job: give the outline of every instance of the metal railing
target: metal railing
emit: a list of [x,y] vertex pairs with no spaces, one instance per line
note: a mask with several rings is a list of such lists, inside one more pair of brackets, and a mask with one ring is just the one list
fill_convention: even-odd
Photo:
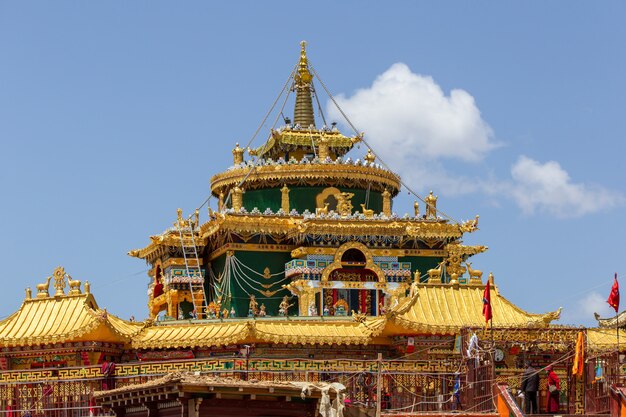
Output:
[[[225,360],[228,365],[218,370],[205,370],[194,361],[176,361],[180,366],[195,363],[193,368],[185,367],[199,375],[217,375],[238,380],[278,381],[339,382],[346,386],[347,404],[375,408],[376,402],[377,383],[381,384],[381,409],[387,412],[434,412],[459,410],[472,411],[490,411],[494,409],[491,386],[493,381],[493,367],[489,365],[476,366],[464,363],[389,360],[380,362],[381,371],[379,380],[378,371],[379,362],[370,360],[356,361],[320,361],[300,359],[291,361],[282,359],[262,359],[257,357],[248,359]],[[140,384],[159,377],[174,369],[153,373],[139,374],[130,376],[118,375],[111,378],[100,377],[92,378],[64,379],[60,377],[23,382],[0,382],[0,417],[49,417],[76,417],[100,414],[99,410],[92,398],[94,391]],[[290,369],[271,369],[268,363],[277,363]],[[129,371],[123,367],[133,364],[120,364],[116,370]],[[135,364],[138,370],[142,364]],[[450,368],[461,370],[456,372]]]

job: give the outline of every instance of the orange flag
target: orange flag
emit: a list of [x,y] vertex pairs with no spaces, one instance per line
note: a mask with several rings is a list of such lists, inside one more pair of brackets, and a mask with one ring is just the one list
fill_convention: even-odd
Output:
[[578,332],[577,340],[575,350],[575,355],[573,363],[572,371],[572,375],[581,377],[583,376],[584,360],[584,336],[582,331]]

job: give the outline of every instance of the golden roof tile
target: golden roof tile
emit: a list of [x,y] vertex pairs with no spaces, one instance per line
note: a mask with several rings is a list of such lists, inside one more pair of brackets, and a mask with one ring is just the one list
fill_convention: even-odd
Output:
[[[484,285],[420,284],[416,284],[414,296],[408,299],[391,314],[392,320],[401,327],[417,332],[432,333],[458,333],[462,327],[485,327],[485,319],[482,313]],[[493,314],[493,327],[547,327],[552,320],[558,319],[559,311],[543,314],[531,314],[521,309],[500,295],[495,285],[491,293],[491,302]]]
[[325,344],[369,344],[372,338],[380,334],[387,320],[383,317],[366,320],[363,324],[352,320],[341,321],[331,320],[326,321],[320,320],[310,320],[304,321],[288,320],[256,321],[255,326],[256,337],[261,341],[276,343]]
[[126,342],[144,326],[144,324],[127,322],[109,314],[104,310],[100,310],[91,294],[79,294],[40,298],[26,299],[18,311],[0,323],[0,346],[8,347],[28,346],[53,343],[81,341]]
[[[597,352],[604,351],[615,351],[617,348],[617,332],[615,328],[591,328],[587,330],[587,346],[589,351]],[[626,330],[620,329],[619,332],[619,339],[623,341],[626,340]]]
[[163,348],[180,348],[218,346],[227,345],[239,342],[245,340],[250,332],[248,321],[229,321],[224,322],[204,323],[188,323],[173,322],[169,323],[165,322],[154,326],[148,327],[135,338],[132,343],[133,348],[140,349]]

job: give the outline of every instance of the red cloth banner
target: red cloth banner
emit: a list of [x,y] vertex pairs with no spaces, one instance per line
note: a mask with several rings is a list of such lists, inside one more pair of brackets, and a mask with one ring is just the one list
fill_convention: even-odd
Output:
[[615,273],[614,282],[612,288],[611,287],[611,292],[607,300],[607,302],[610,306],[614,308],[615,312],[617,313],[619,309],[620,296],[619,291],[619,286],[617,278],[617,273]]
[[483,314],[485,318],[486,323],[488,323],[492,318],[492,310],[490,292],[490,281],[487,281],[487,282],[483,295]]

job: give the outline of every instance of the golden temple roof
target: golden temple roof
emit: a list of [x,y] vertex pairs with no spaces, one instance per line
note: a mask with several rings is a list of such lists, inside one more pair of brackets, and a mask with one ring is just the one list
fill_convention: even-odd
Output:
[[[458,333],[462,327],[485,327],[485,319],[482,313],[484,285],[466,285],[438,284],[416,284],[414,297],[408,299],[398,307],[398,314],[393,315],[393,321],[404,329],[420,333]],[[495,285],[491,292],[491,300],[494,327],[547,327],[552,320],[558,319],[560,311],[543,314],[531,314],[519,308],[500,295]]]
[[219,346],[232,344],[246,340],[250,332],[250,327],[246,321],[230,321],[224,322],[196,323],[184,322],[161,323],[158,325],[147,327],[143,332],[133,339],[132,346],[137,349],[172,348],[198,347]]
[[386,321],[384,317],[367,319],[364,323],[358,323],[349,316],[341,320],[332,319],[328,320],[316,319],[306,320],[278,318],[258,319],[231,319],[220,322],[164,322],[146,328],[132,340],[132,347],[136,349],[158,349],[221,346],[246,342],[265,343],[332,344],[367,344],[382,332]]
[[262,145],[253,151],[252,154],[262,157],[267,155],[270,156],[275,156],[271,151],[277,148],[281,149],[285,147],[309,149],[314,144],[317,148],[323,137],[329,148],[334,150],[339,157],[351,149],[354,144],[360,140],[358,136],[352,137],[347,137],[337,131],[310,129],[299,129],[285,128],[281,130],[272,130],[268,140]]
[[358,323],[350,318],[340,321],[311,320],[307,321],[287,320],[259,321],[255,323],[255,332],[259,340],[275,343],[322,344],[368,344],[372,338],[380,334],[385,326],[386,319],[382,317],[368,320],[363,323]]
[[[588,350],[596,352],[605,351],[616,351],[618,344],[617,332],[615,328],[591,328],[587,330],[587,344]],[[626,330],[620,329],[619,332],[619,338],[622,342],[626,341]]]
[[125,321],[109,314],[104,310],[99,309],[91,293],[90,294],[64,295],[51,297],[26,299],[18,311],[0,323],[0,346],[6,347],[29,346],[62,342],[91,341],[122,343],[129,341],[131,337],[143,328],[144,324]]
[[[321,235],[330,234],[344,236],[376,235],[387,236],[406,236],[410,238],[426,239],[439,238],[461,238],[465,233],[473,231],[466,228],[464,224],[450,223],[443,221],[432,221],[420,219],[401,219],[397,218],[379,219],[356,219],[320,217],[311,217],[305,218],[297,216],[230,213],[218,213],[211,220],[201,225],[200,234],[196,239],[198,246],[203,247],[206,243],[208,238],[220,232],[232,232],[274,234],[293,238],[302,235]],[[137,258],[150,260],[167,252],[168,247],[181,247],[179,234],[167,230],[163,235],[151,237],[151,242],[143,248],[129,251],[129,255]]]

